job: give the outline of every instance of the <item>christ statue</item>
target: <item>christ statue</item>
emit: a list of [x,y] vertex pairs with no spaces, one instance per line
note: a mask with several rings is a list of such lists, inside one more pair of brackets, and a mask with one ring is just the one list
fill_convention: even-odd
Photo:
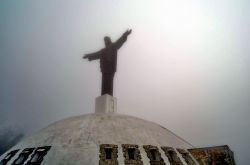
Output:
[[114,75],[116,71],[117,61],[117,53],[118,49],[122,46],[127,39],[127,36],[133,31],[130,29],[125,32],[122,35],[117,41],[113,43],[110,38],[111,37],[105,36],[104,39],[105,47],[102,49],[94,53],[86,54],[82,57],[85,59],[87,59],[90,61],[100,59],[100,66],[102,74],[102,88],[101,95],[108,94],[112,96],[113,94],[113,81]]

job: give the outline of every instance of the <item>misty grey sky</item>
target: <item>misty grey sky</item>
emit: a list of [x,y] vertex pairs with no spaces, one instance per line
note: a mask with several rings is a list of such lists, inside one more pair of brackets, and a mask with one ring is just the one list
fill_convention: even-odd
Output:
[[133,32],[118,53],[118,66],[114,84],[114,96],[118,98],[118,112],[135,116],[156,122],[168,128],[197,147],[228,144],[235,154],[237,164],[244,165],[249,161],[250,117],[250,84],[249,76],[250,68],[250,1],[246,0],[193,0],[189,1],[179,0],[174,1],[168,0],[104,0],[76,0],[72,1],[60,0],[45,0],[41,1],[25,0],[1,0],[0,5],[0,110],[0,126],[15,125],[27,134],[32,133],[58,120],[71,116],[94,112],[94,100],[100,93],[101,76],[98,61],[90,62],[81,59],[83,54],[99,50],[104,46],[103,37],[108,34],[114,42],[127,28],[132,28]]

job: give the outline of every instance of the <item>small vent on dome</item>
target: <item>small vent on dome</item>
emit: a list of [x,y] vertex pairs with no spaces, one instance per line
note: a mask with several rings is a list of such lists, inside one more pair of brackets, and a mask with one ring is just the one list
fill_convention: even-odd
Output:
[[13,165],[21,165],[28,159],[29,155],[33,152],[34,148],[27,148],[25,149],[20,153],[18,157],[13,163]]
[[40,147],[36,149],[34,153],[31,157],[31,158],[27,163],[26,165],[40,165],[43,160],[44,157],[47,153],[51,147],[52,146],[43,146],[45,147]]
[[14,150],[8,153],[0,163],[0,165],[6,165],[7,164],[10,159],[11,161],[11,158],[15,156],[15,154],[20,150],[18,149],[16,150]]
[[128,155],[129,159],[134,160],[135,160],[135,148],[128,148]]
[[168,159],[171,165],[177,165],[175,164],[182,165],[183,165],[183,164],[177,154],[175,150],[173,149],[175,148],[169,147],[161,147]]
[[118,154],[117,156],[118,150],[118,146],[113,144],[104,144],[100,145],[100,153],[99,158],[100,156],[99,165],[118,165],[118,159],[117,161]]
[[151,149],[149,150],[152,157],[152,160],[155,161],[159,160],[159,155],[157,153],[156,149]]
[[113,149],[111,148],[105,148],[105,158],[108,159],[112,159],[112,153]]
[[127,165],[135,164],[133,165],[141,165],[143,164],[141,160],[141,157],[140,152],[138,148],[138,145],[132,144],[122,144],[124,159],[125,157],[124,162]]
[[157,147],[155,146],[148,145],[144,145],[143,147],[145,150],[149,159],[150,159],[150,165],[165,165],[165,163],[161,156],[161,155]]

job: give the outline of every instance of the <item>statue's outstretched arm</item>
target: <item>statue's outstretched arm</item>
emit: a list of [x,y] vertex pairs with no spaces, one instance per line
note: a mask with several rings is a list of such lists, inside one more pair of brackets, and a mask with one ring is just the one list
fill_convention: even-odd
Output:
[[83,57],[85,60],[86,58],[90,61],[100,59],[101,55],[101,49],[100,51],[93,53],[85,54]]
[[127,37],[130,33],[131,35],[132,30],[130,29],[125,32],[123,34],[114,44],[115,44],[116,49],[119,49],[124,43],[127,39]]

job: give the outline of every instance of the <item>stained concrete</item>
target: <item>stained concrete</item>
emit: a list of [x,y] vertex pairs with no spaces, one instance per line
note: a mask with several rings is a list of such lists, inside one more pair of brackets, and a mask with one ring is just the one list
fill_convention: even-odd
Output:
[[[68,164],[66,165],[74,164],[79,164],[98,165],[99,159],[99,144],[114,144],[118,145],[118,160],[120,165],[124,164],[124,161],[121,144],[138,144],[141,152],[144,165],[149,164],[149,160],[142,146],[143,145],[156,145],[160,150],[160,146],[168,146],[176,148],[192,148],[193,146],[167,129],[155,123],[134,117],[130,116],[113,113],[95,113],[68,118],[57,122],[43,129],[37,133],[25,139],[10,150],[18,149],[22,149],[30,147],[52,146],[51,150],[47,154],[42,164]],[[4,154],[0,159],[1,160],[3,158]],[[165,155],[161,156],[165,158]]]
[[[99,149],[101,144],[113,144],[118,145],[118,159],[119,165],[124,165],[124,158],[122,150],[122,144],[134,144],[138,145],[144,165],[149,165],[149,159],[142,145],[150,145],[157,146],[166,164],[169,164],[168,160],[164,153],[160,148],[162,146],[167,146],[175,148],[180,148],[184,149],[193,148],[193,146],[167,129],[155,123],[131,116],[118,114],[116,112],[116,98],[108,95],[104,95],[96,98],[96,113],[83,115],[69,118],[56,122],[43,129],[31,136],[23,140],[0,157],[1,161],[8,152],[17,149],[21,150],[10,160],[8,164],[11,164],[18,156],[23,149],[33,147],[51,146],[41,165],[99,165]],[[179,154],[179,156],[184,165],[186,164]]]

